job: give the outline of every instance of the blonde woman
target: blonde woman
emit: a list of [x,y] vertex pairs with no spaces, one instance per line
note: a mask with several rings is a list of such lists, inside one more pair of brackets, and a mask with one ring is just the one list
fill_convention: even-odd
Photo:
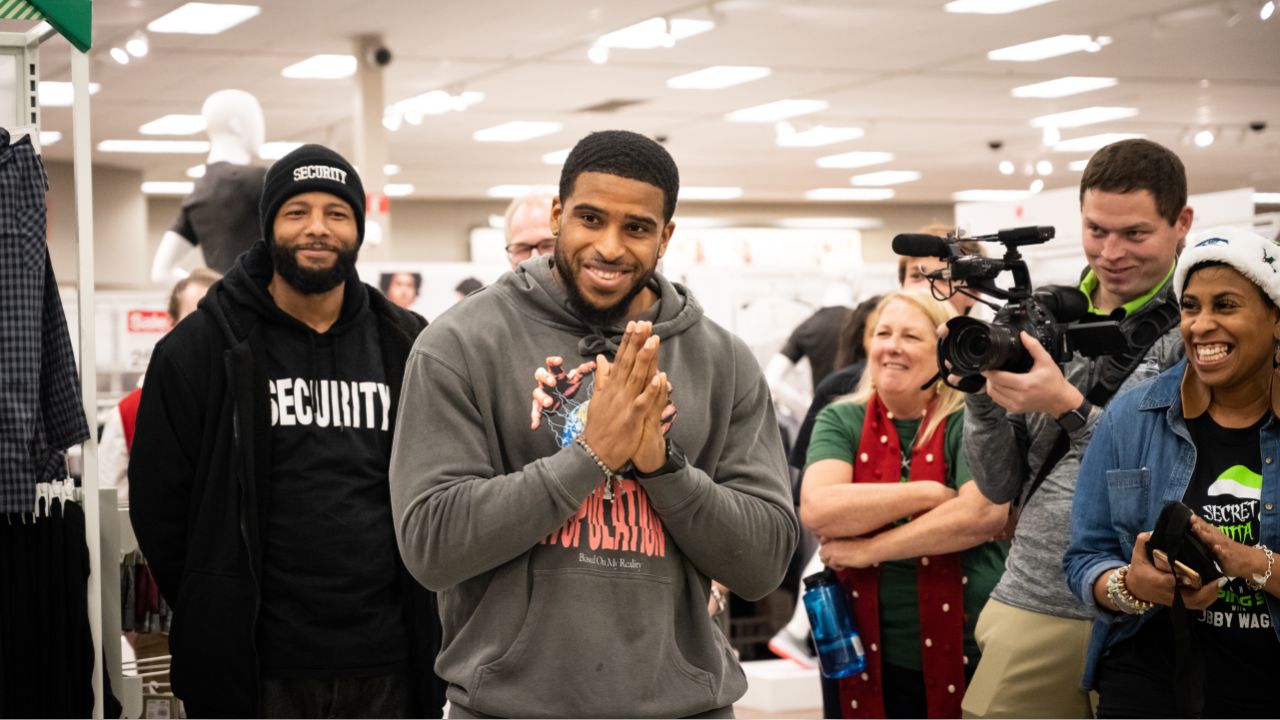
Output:
[[852,599],[868,662],[866,673],[837,682],[842,717],[960,717],[960,701],[978,654],[972,631],[980,610],[1003,570],[1005,549],[991,539],[1005,524],[1007,507],[989,503],[973,484],[961,446],[964,397],[936,380],[936,329],[956,314],[952,307],[916,290],[888,294],[878,307],[868,350],[868,369],[855,393],[821,411],[809,449],[801,497],[801,519],[821,540],[820,558],[838,572]]

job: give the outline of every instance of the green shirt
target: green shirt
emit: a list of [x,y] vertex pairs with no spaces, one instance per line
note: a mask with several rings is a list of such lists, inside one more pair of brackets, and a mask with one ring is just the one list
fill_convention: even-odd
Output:
[[[880,627],[884,663],[914,670],[922,670],[916,580],[917,564],[915,560],[901,560],[883,563],[880,584]],[[965,605],[965,651],[971,667],[975,667],[979,654],[973,635],[979,613],[1003,573],[1007,548],[1006,543],[988,542],[961,552],[962,570],[968,580],[964,587]],[[866,408],[864,404],[837,402],[823,409],[817,417],[808,451],[806,466],[829,458],[853,464],[861,434]],[[956,489],[973,479],[962,448],[963,412],[957,412],[949,418],[944,439],[947,486]],[[894,419],[901,447],[910,449],[921,421]]]
[[[1130,316],[1139,310],[1161,290],[1168,283],[1176,268],[1176,263],[1161,282],[1157,284],[1142,296],[1123,304],[1123,308],[1126,312],[1126,317]],[[1109,315],[1110,313],[1094,307],[1092,295],[1099,285],[1099,280],[1095,272],[1091,268],[1080,283],[1079,288],[1086,296],[1088,300],[1088,312],[1097,315]]]

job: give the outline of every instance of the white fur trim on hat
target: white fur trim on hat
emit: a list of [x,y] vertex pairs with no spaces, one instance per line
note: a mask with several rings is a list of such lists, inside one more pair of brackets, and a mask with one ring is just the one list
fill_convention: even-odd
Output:
[[1181,299],[1188,270],[1205,261],[1218,261],[1230,265],[1260,288],[1276,305],[1280,307],[1280,246],[1249,230],[1231,227],[1225,227],[1199,233],[1193,239],[1188,238],[1185,248],[1178,259],[1174,279],[1175,294]]

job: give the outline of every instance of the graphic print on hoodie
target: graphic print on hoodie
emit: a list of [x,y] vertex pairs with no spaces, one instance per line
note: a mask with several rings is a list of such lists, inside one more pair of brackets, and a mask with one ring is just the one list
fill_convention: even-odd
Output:
[[[628,466],[620,475],[620,479],[607,493],[603,484],[592,493],[563,527],[552,532],[541,544],[578,552],[578,562],[605,568],[643,569],[643,560],[636,557],[619,558],[600,555],[598,551],[612,551],[646,557],[666,558],[666,541],[661,518],[653,509],[646,494],[634,477],[634,470]],[[537,430],[553,432],[558,447],[563,448],[572,444],[585,428],[588,408],[594,391],[597,365],[595,361],[584,362],[568,372],[550,356],[546,367],[555,384],[542,390],[553,400],[550,405],[542,407]],[[677,413],[672,400],[663,412],[663,433],[668,433]]]
[[387,477],[391,440],[391,395],[382,361],[376,324],[363,289],[350,284],[338,322],[321,334],[270,304],[259,310],[268,324],[264,329],[271,454],[267,531],[264,538],[263,603],[259,629],[263,673],[269,676],[317,677],[388,674],[402,666],[407,657],[398,581],[398,555],[391,520]]

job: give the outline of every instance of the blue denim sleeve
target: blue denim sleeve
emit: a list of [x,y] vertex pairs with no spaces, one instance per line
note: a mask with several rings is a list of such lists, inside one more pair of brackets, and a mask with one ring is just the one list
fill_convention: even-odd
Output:
[[1108,623],[1120,616],[1096,603],[1093,593],[1093,585],[1102,574],[1128,563],[1121,540],[1113,528],[1107,478],[1107,471],[1118,468],[1118,458],[1114,441],[1116,412],[1105,412],[1097,424],[1082,461],[1071,516],[1071,539],[1062,561],[1069,588],[1100,621]]

